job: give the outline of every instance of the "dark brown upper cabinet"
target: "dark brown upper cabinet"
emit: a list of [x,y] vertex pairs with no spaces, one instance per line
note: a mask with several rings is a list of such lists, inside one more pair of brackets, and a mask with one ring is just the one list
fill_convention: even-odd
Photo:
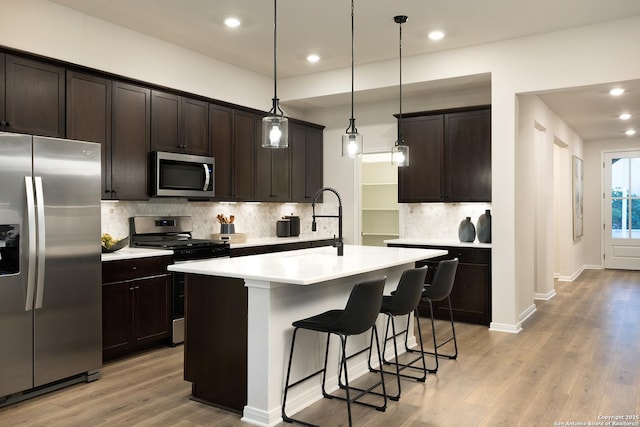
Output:
[[398,201],[402,203],[437,202],[491,202],[491,110],[487,106],[433,112],[411,113],[402,119],[402,132],[404,141],[410,148],[410,166],[398,169]]
[[112,84],[111,80],[90,74],[71,71],[67,71],[66,132],[67,138],[100,143],[102,156],[102,199],[112,199],[111,184],[111,158],[112,104],[111,100],[112,92]]
[[446,154],[445,173],[445,196],[450,200],[464,202],[480,202],[491,201],[491,117],[489,109],[478,111],[471,111],[455,113],[445,115]]
[[313,198],[315,194],[323,185],[323,129],[320,127],[291,123],[289,130],[289,135],[291,154],[291,201],[307,203],[313,202]]
[[111,167],[112,171],[111,188],[112,199],[127,200],[148,200],[148,154],[150,150],[150,122],[151,90],[141,86],[120,82],[113,82],[112,107],[112,126]]
[[256,190],[256,199],[260,201],[273,202],[286,202],[291,200],[291,147],[285,148],[263,148],[261,145],[261,126],[256,141],[256,164],[255,168]]
[[215,160],[215,199],[221,200],[242,201],[254,200],[254,174],[256,135],[256,131],[258,124],[258,117],[254,114],[210,103],[209,109],[210,143],[213,156]]
[[65,68],[33,60],[11,55],[3,55],[0,64],[4,77],[0,82],[0,95],[4,95],[0,104],[0,130],[54,137],[65,137]]
[[156,90],[151,90],[151,150],[156,151],[162,151],[200,155],[209,155],[208,126],[208,103],[198,100]]

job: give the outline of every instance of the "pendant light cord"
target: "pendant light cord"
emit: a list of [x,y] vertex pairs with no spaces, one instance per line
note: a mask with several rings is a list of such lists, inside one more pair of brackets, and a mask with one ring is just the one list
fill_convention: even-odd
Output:
[[346,131],[346,133],[358,133],[355,126],[354,109],[354,0],[352,0],[351,3],[351,116],[349,126]]
[[274,35],[273,39],[274,47],[273,51],[274,53],[274,91],[273,106],[271,112],[276,115],[279,111],[281,116],[285,115],[279,105],[279,100],[277,96],[277,0],[274,0]]
[[402,145],[401,127],[402,115],[402,24],[406,22],[408,18],[407,16],[401,16],[395,16],[394,21],[399,24],[399,104],[398,135],[396,145]]

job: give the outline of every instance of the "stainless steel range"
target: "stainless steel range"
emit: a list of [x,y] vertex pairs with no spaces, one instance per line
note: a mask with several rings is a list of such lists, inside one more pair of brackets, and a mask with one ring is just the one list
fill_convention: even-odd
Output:
[[[193,226],[192,216],[138,216],[129,218],[130,230],[130,246],[135,247],[142,247],[172,250],[175,263],[214,258],[227,257],[231,254],[228,241],[218,240],[196,239],[192,238]],[[184,273],[174,272],[172,290],[172,341],[174,345],[184,341],[184,286],[185,282]]]

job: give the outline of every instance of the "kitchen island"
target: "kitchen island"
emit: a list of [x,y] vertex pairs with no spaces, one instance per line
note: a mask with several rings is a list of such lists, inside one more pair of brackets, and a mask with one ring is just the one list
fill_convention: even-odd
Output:
[[[355,246],[346,245],[343,257],[338,257],[334,247],[322,247],[279,253],[207,260],[170,266],[168,270],[186,273],[185,379],[193,383],[193,399],[243,413],[242,420],[252,424],[270,426],[281,423],[281,400],[292,330],[291,322],[332,309],[343,309],[354,283],[387,276],[385,294],[394,290],[403,271],[414,266],[416,261],[444,255],[447,251],[426,249]],[[322,367],[326,335],[310,332],[300,334],[292,371],[292,378],[300,378]],[[294,413],[321,398],[320,378],[316,377],[291,391],[290,412]],[[330,350],[327,382],[329,389],[337,387],[337,347]],[[366,355],[354,360],[349,374],[354,378],[367,372]],[[349,354],[366,347],[368,343],[368,333],[349,339]]]

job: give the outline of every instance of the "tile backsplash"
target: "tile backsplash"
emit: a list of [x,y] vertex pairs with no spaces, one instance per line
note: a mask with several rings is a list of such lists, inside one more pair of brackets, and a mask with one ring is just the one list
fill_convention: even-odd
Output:
[[[299,215],[301,220],[301,235],[311,235],[312,208],[311,204],[281,203],[263,203],[194,202],[173,198],[163,198],[140,202],[102,202],[102,233],[108,232],[116,238],[128,237],[129,231],[128,218],[132,216],[159,215],[192,216],[194,225],[193,238],[210,238],[211,233],[220,233],[220,226],[216,219],[216,214],[235,215],[235,229],[237,233],[245,233],[250,238],[276,237],[276,221],[286,215]],[[415,204],[400,204],[401,214],[403,221],[400,231],[401,237],[410,238],[449,239],[458,239],[458,224],[468,215],[475,226],[479,216],[492,207],[490,203],[417,203]],[[317,221],[317,234],[334,235],[336,224],[332,221]],[[334,204],[317,204],[315,213],[335,214]]]
[[[217,214],[235,215],[235,233],[244,233],[251,238],[276,237],[276,221],[286,215],[298,215],[301,219],[301,235],[311,235],[312,208],[310,204],[280,203],[240,203],[218,202],[189,202],[183,199],[171,198],[163,198],[140,202],[102,202],[101,207],[102,233],[109,233],[118,239],[129,235],[128,217],[153,215],[189,216],[193,217],[193,238],[210,238],[211,233],[220,233],[220,226],[216,219]],[[318,223],[318,234],[333,234],[333,224],[324,221]],[[319,204],[316,208],[318,214],[322,211],[323,207]]]
[[400,204],[401,213],[404,224],[400,231],[402,238],[454,239],[458,239],[458,228],[461,221],[467,217],[471,217],[471,222],[476,225],[480,215],[484,213],[486,209],[491,209],[491,203],[414,203],[410,204]]

